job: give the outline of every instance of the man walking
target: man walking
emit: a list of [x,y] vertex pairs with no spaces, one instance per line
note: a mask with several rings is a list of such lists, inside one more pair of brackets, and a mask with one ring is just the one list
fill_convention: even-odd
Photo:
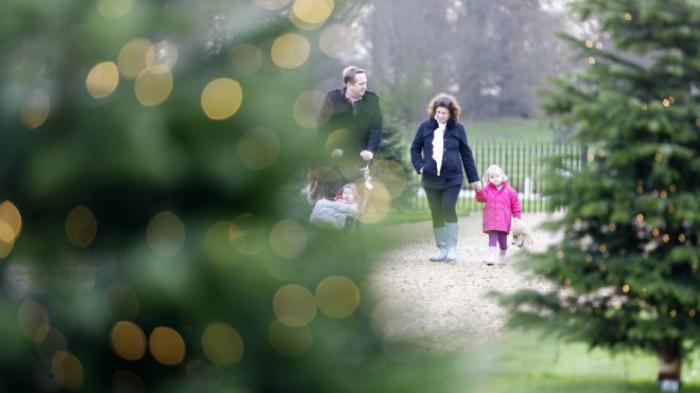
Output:
[[344,88],[330,91],[326,96],[318,123],[319,137],[324,149],[323,161],[329,164],[317,167],[311,172],[309,200],[314,201],[321,198],[333,198],[338,189],[345,183],[354,181],[362,175],[361,168],[377,154],[382,138],[382,117],[378,96],[367,90],[367,77],[364,69],[354,66],[344,68],[342,75]]
[[382,116],[378,96],[374,93],[367,90],[367,77],[364,69],[351,65],[343,70],[343,75],[344,88],[331,91],[327,94],[319,122],[319,131],[325,145],[326,153],[337,159],[342,157],[344,162],[351,162],[357,164],[373,159],[379,148],[382,136]]

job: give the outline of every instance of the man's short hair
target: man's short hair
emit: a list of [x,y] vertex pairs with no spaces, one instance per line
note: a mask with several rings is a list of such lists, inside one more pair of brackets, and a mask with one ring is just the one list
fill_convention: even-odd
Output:
[[365,70],[359,67],[355,66],[349,66],[344,69],[342,74],[343,76],[343,80],[344,84],[351,82],[351,83],[355,83],[355,78],[357,74],[366,74]]

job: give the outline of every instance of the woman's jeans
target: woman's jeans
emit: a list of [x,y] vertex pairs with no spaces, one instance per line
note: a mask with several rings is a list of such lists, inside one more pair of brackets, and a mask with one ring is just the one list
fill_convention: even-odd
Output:
[[444,189],[435,189],[427,188],[425,189],[431,213],[433,227],[436,228],[443,227],[446,222],[451,223],[457,223],[456,205],[462,185],[458,185]]

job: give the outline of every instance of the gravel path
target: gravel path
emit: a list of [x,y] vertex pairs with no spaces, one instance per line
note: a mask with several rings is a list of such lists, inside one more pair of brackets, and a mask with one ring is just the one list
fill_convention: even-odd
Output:
[[[540,279],[528,277],[510,264],[504,267],[487,266],[482,263],[487,251],[487,236],[481,232],[481,215],[473,214],[459,220],[458,262],[454,264],[437,263],[427,260],[436,252],[430,222],[397,225],[390,230],[407,241],[401,247],[387,253],[369,279],[370,290],[381,300],[372,315],[375,328],[387,340],[397,342],[408,340],[418,343],[429,351],[441,352],[463,349],[501,339],[510,334],[504,327],[504,314],[493,298],[486,295],[493,290],[509,292],[525,287],[543,288],[546,284]],[[548,217],[546,215],[524,215],[523,220],[533,229],[535,241],[534,251],[544,250],[552,238],[550,234],[535,228]],[[509,259],[517,258],[520,250],[509,245]]]
[[[430,262],[428,258],[436,253],[430,222],[395,225],[389,228],[390,234],[406,240],[401,246],[388,252],[379,263],[366,282],[367,287],[380,301],[371,314],[373,329],[389,343],[413,342],[419,345],[421,350],[441,352],[467,349],[507,337],[510,333],[504,329],[504,314],[492,297],[486,295],[491,291],[510,292],[525,287],[543,288],[545,284],[542,280],[529,277],[512,266],[487,266],[482,263],[487,251],[487,236],[481,232],[481,214],[473,214],[459,219],[458,262],[451,264]],[[20,298],[43,287],[33,275],[32,268],[20,264],[11,264],[5,271],[1,282],[11,297]],[[57,274],[44,275],[45,284],[58,285],[64,282],[60,277],[70,277],[72,285],[92,286],[97,273],[113,274],[114,264],[108,263],[103,266],[90,268],[65,266],[55,267]],[[524,221],[534,230],[535,245],[534,252],[543,250],[555,237],[535,228],[548,217],[542,214],[523,216]],[[509,251],[510,260],[518,257],[521,251],[512,246]]]

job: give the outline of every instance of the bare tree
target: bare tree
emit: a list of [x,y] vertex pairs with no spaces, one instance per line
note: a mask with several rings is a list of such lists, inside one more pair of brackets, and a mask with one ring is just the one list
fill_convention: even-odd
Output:
[[562,61],[566,56],[564,47],[555,36],[554,32],[565,29],[565,21],[560,10],[538,0],[435,0],[428,5],[422,0],[386,0],[369,4],[369,12],[359,21],[364,31],[365,43],[371,64],[372,82],[382,94],[387,108],[400,118],[416,120],[423,113],[416,111],[437,91],[447,91],[456,95],[465,105],[465,115],[471,118],[528,117],[537,115],[537,91],[544,83],[546,76],[560,72],[568,63]]

